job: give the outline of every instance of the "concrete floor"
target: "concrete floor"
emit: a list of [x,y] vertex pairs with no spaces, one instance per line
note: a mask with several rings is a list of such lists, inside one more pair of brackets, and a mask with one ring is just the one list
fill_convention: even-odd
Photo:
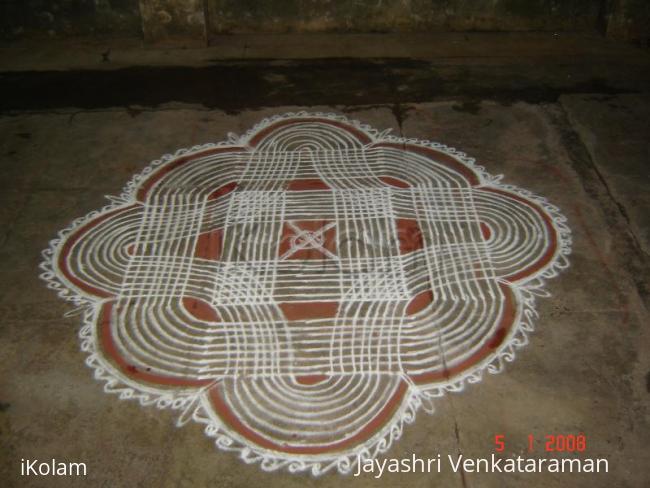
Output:
[[[507,486],[650,487],[648,466],[650,430],[650,361],[649,296],[650,211],[648,52],[616,44],[574,38],[571,50],[549,48],[556,39],[538,38],[517,49],[517,38],[509,37],[510,50],[502,56],[503,38],[482,37],[449,57],[439,44],[460,38],[437,39],[428,53],[421,46],[414,57],[427,65],[400,65],[412,52],[389,37],[375,37],[369,57],[381,57],[381,72],[389,73],[402,96],[370,87],[360,95],[353,62],[350,75],[324,94],[317,78],[294,60],[299,57],[285,35],[276,48],[292,71],[275,80],[267,60],[246,60],[250,69],[270,68],[264,91],[238,101],[237,107],[221,103],[229,94],[211,94],[211,104],[197,104],[182,90],[161,90],[160,100],[119,105],[121,94],[102,92],[75,106],[74,86],[38,83],[39,71],[71,84],[78,69],[92,77],[101,66],[98,46],[47,47],[51,55],[21,46],[2,48],[4,92],[0,120],[0,217],[2,224],[0,239],[0,477],[7,486],[167,486],[172,487],[317,486],[502,487]],[[37,278],[41,250],[69,221],[103,205],[107,194],[118,194],[129,177],[151,160],[178,148],[226,138],[228,132],[242,133],[262,117],[302,109],[339,112],[403,136],[435,140],[460,149],[474,157],[493,174],[505,173],[507,181],[547,197],[567,215],[574,242],[570,268],[548,286],[553,296],[540,302],[537,329],[530,343],[502,373],[440,400],[432,417],[422,412],[386,457],[430,456],[461,453],[469,457],[488,457],[494,450],[494,434],[505,434],[508,454],[522,454],[529,435],[584,433],[588,440],[587,456],[608,458],[609,474],[454,474],[449,468],[438,474],[387,474],[381,478],[329,475],[316,479],[307,475],[269,474],[215,448],[197,424],[174,428],[174,415],[106,395],[84,365],[76,334],[81,318],[63,316],[71,309]],[[89,465],[86,479],[20,477],[20,458],[75,460]],[[168,53],[168,61],[150,61],[156,54],[129,45],[116,72],[136,64],[145,78],[149,65],[197,67],[179,52]],[[219,65],[220,77],[236,72],[223,52],[210,62],[204,50],[187,55],[206,67]],[[329,37],[321,50],[312,38],[313,53],[343,52],[350,39]],[[424,86],[433,65],[441,92]],[[62,60],[74,58],[75,49],[89,60],[72,67]],[[20,78],[7,77],[7,72],[27,77],[32,93],[20,89]],[[351,54],[362,64],[366,54],[359,48]],[[189,80],[206,74],[182,71]],[[329,60],[339,70],[345,69],[340,60]]]

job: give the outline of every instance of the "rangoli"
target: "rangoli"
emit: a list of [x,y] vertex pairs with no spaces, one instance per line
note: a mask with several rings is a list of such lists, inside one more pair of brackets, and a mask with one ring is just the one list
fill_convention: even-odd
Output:
[[420,407],[433,411],[432,399],[480,380],[484,372],[497,373],[527,341],[534,322],[536,296],[545,295],[543,283],[569,264],[570,231],[558,209],[530,192],[501,183],[463,153],[437,143],[396,137],[338,115],[298,113],[265,119],[240,138],[231,133],[227,141],[184,149],[153,162],[104,208],[74,222],[45,250],[42,276],[63,298],[76,302],[85,322],[79,333],[87,364],[109,392],[147,404],[179,411],[179,426],[192,419],[203,424],[220,449],[235,451],[248,463],[259,462],[264,470],[309,471],[316,475],[334,469],[347,474],[356,463],[384,453]]

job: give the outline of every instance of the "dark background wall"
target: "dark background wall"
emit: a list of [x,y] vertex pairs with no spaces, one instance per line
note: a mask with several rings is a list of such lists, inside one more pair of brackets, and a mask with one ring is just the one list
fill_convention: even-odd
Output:
[[0,0],[0,35],[4,40],[34,37],[48,37],[52,38],[85,36],[142,37],[148,42],[191,41],[204,43],[221,34],[250,33],[332,32],[495,31],[577,31],[598,32],[613,38],[647,42],[650,22],[650,1],[646,0]]
[[6,39],[37,36],[58,37],[108,35],[135,36],[141,35],[141,20],[138,0],[0,0],[0,35]]
[[612,38],[624,40],[638,41],[647,46],[650,38],[650,0],[610,0],[608,20],[607,27],[607,35]]
[[287,32],[296,31],[319,32],[325,31],[362,32],[375,31],[384,32],[424,30],[445,31],[466,31],[470,30],[493,31],[570,30],[591,30],[595,28],[601,7],[601,2],[590,0],[367,0],[362,1],[328,0],[208,0],[210,32],[219,33],[252,32],[262,29],[270,32]]

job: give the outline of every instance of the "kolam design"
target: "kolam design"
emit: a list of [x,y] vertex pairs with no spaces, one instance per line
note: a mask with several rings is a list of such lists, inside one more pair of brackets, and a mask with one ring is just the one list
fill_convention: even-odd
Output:
[[74,222],[44,252],[42,279],[82,313],[81,346],[105,391],[148,405],[178,410],[178,426],[192,420],[202,423],[219,448],[237,452],[246,463],[260,463],[263,470],[311,471],[315,476],[331,470],[349,473],[358,462],[384,453],[421,408],[433,412],[433,399],[500,370],[527,341],[534,324],[536,296],[545,295],[544,283],[568,265],[571,233],[558,209],[530,192],[501,183],[463,153],[437,143],[399,138],[337,115],[300,112],[265,119],[241,137],[230,133],[227,141],[184,149],[153,162],[104,208]]

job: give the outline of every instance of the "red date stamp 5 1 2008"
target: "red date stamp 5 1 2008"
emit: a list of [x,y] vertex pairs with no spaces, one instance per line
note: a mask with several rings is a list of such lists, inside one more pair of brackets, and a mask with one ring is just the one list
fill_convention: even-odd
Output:
[[[584,434],[581,433],[577,434],[551,434],[543,436],[542,445],[542,450],[549,452],[584,452],[587,447],[587,440]],[[495,450],[502,453],[506,447],[505,434],[497,434],[494,436]],[[533,434],[528,434],[528,452],[534,452],[535,446],[537,440]]]

